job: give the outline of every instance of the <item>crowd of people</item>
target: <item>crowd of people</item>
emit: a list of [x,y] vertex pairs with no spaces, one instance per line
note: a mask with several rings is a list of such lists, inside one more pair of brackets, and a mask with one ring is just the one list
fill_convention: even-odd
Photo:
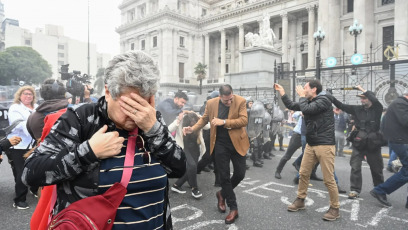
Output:
[[[283,168],[297,150],[302,147],[302,154],[292,163],[298,172],[293,181],[298,185],[297,198],[286,209],[292,213],[304,209],[310,179],[324,182],[330,197],[329,208],[322,218],[328,222],[340,218],[338,194],[347,192],[338,186],[338,180],[334,168],[336,156],[343,157],[346,142],[352,144],[349,199],[357,199],[362,191],[362,161],[366,161],[370,167],[374,188],[369,193],[385,206],[391,206],[386,197],[408,181],[408,89],[391,104],[386,113],[374,93],[359,86],[361,105],[348,105],[341,102],[328,92],[323,91],[320,81],[311,80],[296,89],[300,102],[293,102],[279,83],[274,86],[287,110],[283,111],[274,101],[257,101],[234,94],[232,85],[225,84],[209,96],[199,112],[184,109],[189,97],[182,91],[156,105],[154,98],[158,88],[160,73],[157,66],[151,57],[140,51],[132,51],[114,57],[105,71],[105,95],[95,103],[91,103],[89,88],[84,86],[84,103],[73,106],[69,101],[72,97],[60,81],[52,79],[45,80],[41,86],[40,94],[45,101],[37,105],[34,87],[23,86],[16,92],[13,105],[9,108],[9,123],[18,123],[11,133],[0,141],[0,152],[5,151],[15,179],[15,194],[13,206],[18,209],[27,209],[26,197],[29,191],[37,197],[43,186],[56,185],[57,200],[53,208],[53,216],[73,203],[87,197],[103,194],[117,182],[121,181],[122,174],[128,167],[132,170],[127,192],[117,212],[112,229],[172,229],[168,191],[180,194],[186,194],[185,181],[190,186],[192,198],[199,199],[203,196],[197,174],[210,168],[214,170],[215,186],[222,188],[215,192],[218,211],[222,213],[229,211],[225,218],[225,224],[233,224],[238,217],[238,199],[234,190],[243,179],[249,167],[247,160],[252,160],[252,167],[263,167],[263,160],[271,160],[276,155],[275,142],[277,136],[279,151],[286,151],[279,161],[274,176],[281,180]],[[388,144],[390,152],[402,162],[402,169],[384,182],[381,148],[384,144]],[[40,144],[47,115],[66,109]],[[282,148],[285,131],[287,127],[290,140],[287,149]],[[134,159],[133,166],[126,165],[129,151]],[[321,168],[323,180],[316,175],[317,166]],[[168,178],[179,178],[172,184],[168,184]],[[136,138],[137,149],[129,141]]]

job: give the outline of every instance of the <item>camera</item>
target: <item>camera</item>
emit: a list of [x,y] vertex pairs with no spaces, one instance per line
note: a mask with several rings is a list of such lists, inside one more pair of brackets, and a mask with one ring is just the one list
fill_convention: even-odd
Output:
[[[66,65],[61,65],[61,68],[59,73],[61,74],[61,79],[63,80],[67,80],[66,87],[67,91],[74,96],[80,96],[82,99],[84,95],[84,86],[91,83],[90,80],[90,76],[86,74],[81,75],[81,71],[73,70],[73,72],[69,72],[69,64],[64,64]],[[90,94],[92,94],[94,89],[90,89]]]

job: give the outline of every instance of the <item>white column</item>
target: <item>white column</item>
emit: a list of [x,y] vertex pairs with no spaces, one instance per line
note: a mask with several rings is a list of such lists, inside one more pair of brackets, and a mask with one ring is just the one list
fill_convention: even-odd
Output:
[[173,32],[173,48],[172,59],[172,63],[171,63],[173,67],[172,72],[173,75],[172,76],[173,80],[177,82],[178,84],[179,80],[178,61],[177,54],[178,56],[179,38],[178,30],[174,29]]
[[[405,41],[408,41],[408,28],[406,24],[406,18],[408,14],[408,5],[406,0],[395,0],[395,6],[394,13],[395,11],[394,22],[394,36],[395,40]],[[401,45],[400,44],[398,54],[399,52],[399,59],[408,59],[408,49],[407,45]],[[396,41],[395,45],[400,42]],[[401,19],[405,18],[405,20]]]
[[173,59],[172,55],[173,51],[173,47],[169,46],[168,43],[172,41],[173,41],[172,29],[168,27],[164,27],[162,31],[163,37],[161,41],[162,53],[163,53],[162,62],[162,67],[161,74],[162,78],[161,81],[164,82],[169,82],[173,74],[172,71],[172,59]]
[[308,67],[306,68],[310,69],[314,69],[315,67],[315,48],[313,35],[315,31],[315,9],[314,5],[310,5],[306,7],[306,8],[308,12]]
[[287,12],[284,12],[280,15],[282,19],[282,51],[283,55],[282,58],[282,62],[288,62],[288,17]]
[[220,32],[221,36],[220,39],[221,45],[220,47],[221,51],[221,55],[220,72],[220,77],[219,75],[220,80],[224,78],[225,70],[226,59],[225,57],[226,51],[225,53],[226,45],[226,38],[225,29],[221,29]]
[[188,63],[189,64],[185,65],[186,74],[186,79],[194,79],[194,72],[193,70],[197,63],[194,58],[193,48],[197,49],[197,46],[195,42],[195,35],[193,34],[188,34],[187,37],[187,42],[186,47],[187,47],[189,51]]
[[203,63],[207,65],[207,79],[210,79],[210,67],[211,69],[210,62],[210,49],[209,45],[210,47],[210,41],[209,43],[210,37],[208,33],[207,33],[203,36],[205,36],[205,45],[204,60],[206,61]]
[[164,30],[165,29],[161,28],[158,30],[159,34],[158,32],[157,42],[158,46],[158,50],[159,58],[158,56],[159,67],[162,74],[163,69],[163,65],[164,47],[163,42]]
[[242,55],[240,51],[244,49],[244,25],[242,24],[240,25],[238,25],[239,31],[239,40],[238,38],[239,42],[239,67],[238,69],[240,73],[242,70]]
[[235,32],[231,32],[231,36],[229,36],[229,47],[231,59],[229,67],[229,73],[232,73],[237,72],[235,68],[235,50],[236,52],[235,46],[236,36]]

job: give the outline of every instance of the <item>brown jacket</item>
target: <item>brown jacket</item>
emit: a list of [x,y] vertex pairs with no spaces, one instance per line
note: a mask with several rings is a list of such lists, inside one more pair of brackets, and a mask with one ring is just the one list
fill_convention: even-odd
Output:
[[[224,127],[228,129],[228,132],[234,147],[240,155],[245,156],[249,147],[249,143],[248,136],[246,131],[246,127],[248,122],[248,117],[246,107],[246,100],[242,97],[234,94],[234,98],[230,107],[229,111],[228,118]],[[205,111],[203,115],[197,123],[192,127],[193,131],[197,131],[203,127],[214,118],[218,116],[218,110],[220,99],[221,98],[217,97],[207,101]],[[216,139],[217,127],[211,124],[210,133],[210,154],[213,154]]]

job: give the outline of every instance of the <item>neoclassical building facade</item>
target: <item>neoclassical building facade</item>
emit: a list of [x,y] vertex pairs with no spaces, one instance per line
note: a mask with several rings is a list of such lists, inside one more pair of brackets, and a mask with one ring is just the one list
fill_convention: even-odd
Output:
[[[121,11],[121,24],[116,31],[120,34],[121,52],[138,49],[143,50],[153,56],[161,71],[161,89],[163,94],[179,89],[198,92],[198,84],[193,68],[200,62],[207,65],[207,76],[203,83],[204,89],[214,89],[224,82],[225,75],[242,72],[242,52],[245,48],[245,35],[250,32],[257,33],[262,26],[264,15],[269,15],[270,27],[275,35],[274,48],[282,54],[281,63],[289,63],[290,69],[294,59],[297,70],[316,68],[316,54],[318,47],[313,35],[319,27],[326,32],[325,39],[320,43],[321,57],[325,59],[331,57],[351,56],[357,48],[359,53],[365,55],[385,44],[399,44],[399,58],[408,58],[408,29],[407,25],[408,3],[404,0],[241,0],[123,0],[119,7]],[[355,20],[363,25],[362,33],[355,37],[350,35],[349,28]],[[381,60],[384,56],[382,51],[373,53],[374,59]]]

